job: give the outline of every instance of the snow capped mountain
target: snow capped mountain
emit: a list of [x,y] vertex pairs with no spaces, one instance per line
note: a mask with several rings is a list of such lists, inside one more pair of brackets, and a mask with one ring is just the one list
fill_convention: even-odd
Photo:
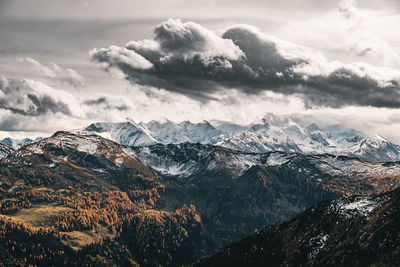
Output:
[[26,138],[24,139],[17,139],[8,137],[1,140],[0,139],[0,144],[3,144],[12,149],[16,150],[23,146],[30,144],[37,141],[41,140],[42,138],[39,137],[35,139]]
[[265,162],[264,155],[252,153],[243,153],[217,146],[186,143],[172,145],[174,144],[166,145],[158,144],[153,146],[145,147],[139,147],[133,148],[140,161],[152,168],[154,172],[164,176],[176,176],[180,178],[185,178],[190,176],[203,174],[209,172],[224,170],[233,175],[237,175],[242,173],[247,170],[252,166],[261,164]]
[[[308,182],[314,182],[317,184],[330,184],[333,191],[335,180],[339,181],[338,185],[342,182],[349,185],[351,179],[356,184],[364,182],[369,179],[373,180],[374,187],[373,191],[369,188],[370,184],[363,189],[365,193],[369,192],[371,194],[378,191],[378,184],[381,184],[382,189],[387,190],[395,188],[399,184],[398,177],[400,177],[400,162],[370,162],[346,156],[337,156],[329,154],[319,155],[306,155],[299,153],[277,152],[255,153],[246,153],[217,146],[186,143],[183,144],[167,145],[158,144],[146,147],[137,147],[133,148],[137,157],[142,163],[151,168],[154,172],[162,177],[175,177],[186,182],[188,178],[192,177],[207,176],[207,173],[226,173],[230,177],[241,175],[249,171],[256,166],[262,166],[266,168],[273,168],[277,169],[284,168],[307,177]],[[355,190],[355,194],[360,189],[359,184],[357,188],[347,189],[348,192]]]
[[373,137],[367,137],[363,139],[359,142],[350,147],[350,154],[363,158],[366,158],[373,161],[388,161],[399,160],[399,156],[400,146],[392,143],[381,136],[377,135]]
[[142,126],[147,129],[151,132],[153,137],[160,143],[165,144],[175,144],[187,142],[207,144],[211,144],[215,138],[222,134],[222,132],[218,130],[208,122],[204,121],[200,123],[192,123],[188,121],[184,121],[180,123],[175,123],[168,120],[162,122],[154,121],[154,120],[147,123],[141,123]]
[[217,145],[245,152],[253,152],[260,153],[272,151],[298,152],[308,154],[322,154],[327,153],[337,155],[348,155],[371,161],[400,161],[400,146],[393,143],[379,136],[370,137],[361,132],[338,125],[331,125],[327,127],[321,127],[314,123],[304,123],[290,119],[284,120],[268,119],[261,123],[244,126],[228,122],[215,121],[211,122],[192,123],[187,121],[177,123],[167,120],[136,123],[132,122],[116,123],[94,123],[85,128],[73,132],[85,134],[97,134],[115,141],[120,144],[132,146],[146,146],[158,143],[165,144],[178,144],[186,142]]
[[81,129],[73,130],[72,132],[80,134],[96,134],[124,145],[135,146],[146,146],[158,143],[150,134],[147,129],[133,122],[129,121],[128,122],[118,123],[114,123],[102,122],[90,124],[88,127]]
[[94,123],[85,128],[74,130],[71,132],[82,134],[96,134],[124,145],[135,146],[146,146],[158,143],[167,144],[177,144],[187,142],[209,144],[214,142],[213,139],[221,135],[221,131],[218,130],[209,123],[205,121],[201,123],[192,123],[188,121],[177,123],[166,120],[164,121],[151,121],[147,123],[136,123],[131,121],[120,123],[110,123],[104,122],[98,123]]
[[363,140],[364,136],[363,134],[352,129],[343,129],[339,130],[332,127],[323,130],[314,123],[309,125],[303,125],[290,121],[286,124],[282,124],[274,125],[270,123],[252,125],[247,129],[231,137],[226,138],[216,143],[219,145],[243,151],[259,152],[276,151],[298,152],[310,154],[316,154],[327,153],[349,155],[351,147]]
[[[369,136],[359,131],[336,124],[323,127],[316,124],[288,118],[279,120],[275,117],[269,117],[260,123],[247,125],[240,125],[229,122],[219,121],[192,123],[188,121],[177,123],[165,119],[161,121],[151,121],[147,123],[130,121],[117,123],[105,122],[93,123],[86,127],[70,131],[79,134],[96,134],[124,145],[137,147],[158,144],[180,144],[184,142],[216,145],[244,152],[262,153],[274,151],[293,152],[308,154],[322,154],[345,155],[359,158],[370,161],[380,161],[384,162],[395,161],[400,161],[400,145],[395,144],[378,135]],[[0,143],[12,148],[17,149],[40,139],[20,139],[4,138]]]

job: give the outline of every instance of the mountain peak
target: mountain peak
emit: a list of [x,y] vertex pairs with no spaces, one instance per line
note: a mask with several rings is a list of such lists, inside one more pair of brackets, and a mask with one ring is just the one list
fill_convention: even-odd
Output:
[[[50,138],[56,138],[60,137],[69,136],[78,136],[78,135],[71,132],[65,131],[58,131],[54,133]],[[48,140],[49,138],[45,139]]]

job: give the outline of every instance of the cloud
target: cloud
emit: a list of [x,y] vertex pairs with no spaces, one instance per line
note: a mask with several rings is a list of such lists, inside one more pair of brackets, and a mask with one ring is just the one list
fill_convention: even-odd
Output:
[[76,122],[81,120],[85,117],[85,113],[80,104],[77,98],[65,91],[52,88],[41,82],[27,79],[23,80],[11,79],[0,75],[0,131],[54,131],[68,127],[73,128]]
[[132,110],[132,102],[128,99],[122,96],[102,93],[94,95],[84,96],[77,97],[63,90],[55,89],[41,82],[27,79],[22,80],[12,79],[0,75],[0,131],[52,131],[70,129],[76,128],[79,125],[84,125],[93,121],[119,121],[129,115]]
[[341,0],[338,5],[339,6],[339,10],[343,15],[344,17],[354,19],[359,19],[360,16],[359,11],[357,6],[357,2],[354,0]]
[[47,64],[43,64],[36,60],[32,58],[27,57],[25,58],[20,58],[21,62],[27,63],[34,67],[37,70],[47,77],[60,81],[62,83],[64,83],[76,88],[85,87],[85,78],[78,73],[78,72],[73,69],[69,68],[63,68],[56,64],[51,62]]
[[105,69],[118,69],[124,74],[126,79],[133,83],[164,89],[204,101],[215,99],[216,92],[234,88],[249,94],[258,94],[264,91],[271,91],[286,95],[298,95],[303,97],[307,106],[321,106],[338,107],[350,105],[382,107],[400,107],[400,72],[393,69],[375,67],[365,63],[356,63],[346,64],[336,61],[329,61],[319,52],[266,35],[254,27],[246,25],[237,25],[230,28],[220,36],[213,32],[193,22],[184,22],[180,20],[170,19],[155,27],[155,39],[128,42],[125,47],[112,46],[108,48],[94,49],[90,52],[91,59],[102,64]]
[[374,32],[374,28],[378,25],[381,25],[384,18],[381,18],[377,12],[370,10],[360,9],[355,0],[343,0],[339,2],[339,11],[345,24],[348,35],[348,41],[350,50],[355,56],[362,57],[370,57],[385,65],[395,67],[400,67],[400,51],[393,47]]
[[119,96],[110,96],[103,94],[102,95],[97,97],[88,99],[83,102],[84,105],[91,107],[94,109],[113,110],[124,111],[128,111],[131,107],[130,108],[131,103],[129,103],[129,101],[123,97]]
[[64,91],[54,89],[40,82],[31,80],[21,80],[9,79],[3,76],[0,76],[0,109],[12,111],[10,112],[28,116],[39,116],[48,113],[59,113],[67,115],[72,115],[76,114],[76,99],[70,94]]
[[274,33],[282,38],[288,39],[294,42],[321,50],[330,58],[339,58],[343,61],[347,62],[354,61],[363,61],[375,65],[383,66],[398,69],[400,68],[400,51],[398,48],[400,43],[400,39],[394,26],[400,24],[400,17],[393,6],[387,3],[377,5],[372,9],[373,4],[362,1],[358,1],[363,5],[358,5],[356,0],[341,0],[336,3],[336,8],[326,13],[309,16],[309,19],[285,23],[285,25],[274,29]]

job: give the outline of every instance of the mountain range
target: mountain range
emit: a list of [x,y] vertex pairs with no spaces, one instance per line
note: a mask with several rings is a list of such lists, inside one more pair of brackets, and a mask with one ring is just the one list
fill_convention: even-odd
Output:
[[41,139],[40,137],[35,139],[27,138],[18,139],[14,138],[7,137],[5,138],[0,140],[0,144],[6,145],[8,147],[14,150],[15,150],[25,145],[32,143]]
[[[262,123],[247,125],[248,126],[219,121],[195,123],[187,121],[176,123],[165,119],[161,121],[151,121],[147,123],[130,121],[118,123],[102,122],[94,123],[82,128],[69,131],[80,134],[96,134],[123,145],[132,146],[147,146],[157,144],[178,144],[188,142],[221,146],[245,152],[263,153],[272,151],[295,152],[306,154],[323,154],[346,155],[370,161],[378,161],[387,162],[400,160],[400,146],[378,135],[369,136],[359,131],[339,125],[332,125],[325,127],[321,127],[316,124],[288,118],[284,120],[271,118],[268,120],[264,119]],[[17,149],[25,145],[41,139],[42,138],[30,139],[14,139],[10,137],[0,140],[0,143],[13,149]]]
[[297,152],[307,154],[321,154],[328,153],[336,155],[343,155],[352,156],[371,161],[400,161],[400,146],[389,141],[379,135],[368,136],[359,131],[339,125],[333,125],[323,128],[314,123],[308,124],[288,119],[284,121],[269,120],[259,124],[253,124],[246,126],[225,122],[218,121],[211,123],[206,121],[199,123],[193,123],[186,121],[179,123],[168,121],[152,121],[148,123],[137,123],[130,121],[122,123],[95,123],[81,129],[76,130],[72,132],[86,134],[97,134],[115,141],[120,144],[132,146],[146,146],[158,143],[165,144],[177,144],[186,142],[217,145],[245,152],[262,153],[272,151]]
[[[11,265],[27,262],[39,265],[63,263],[78,264],[82,257],[91,264],[108,260],[110,264],[137,263],[143,266],[177,266],[191,263],[218,250],[266,225],[282,223],[321,201],[354,195],[373,196],[392,190],[400,185],[400,162],[370,162],[352,157],[327,154],[311,155],[294,152],[267,152],[263,153],[243,152],[224,147],[201,143],[159,144],[144,146],[125,146],[97,135],[85,135],[66,132],[57,132],[52,136],[21,147],[0,160],[0,212],[4,221],[0,225],[4,235],[0,235],[0,259]],[[44,246],[45,256],[39,258],[36,252],[26,253],[32,246],[16,245],[7,238],[12,232],[16,240],[31,240],[27,237],[40,234],[41,240],[51,239],[51,247]],[[113,257],[107,257],[107,251],[117,251]],[[93,256],[87,256],[87,251],[92,251]],[[51,231],[51,237],[44,231]]]

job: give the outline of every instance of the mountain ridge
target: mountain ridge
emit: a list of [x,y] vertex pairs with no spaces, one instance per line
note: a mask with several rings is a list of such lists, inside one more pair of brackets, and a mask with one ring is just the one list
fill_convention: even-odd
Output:
[[[194,123],[187,121],[177,123],[166,119],[159,121],[141,122],[137,123],[131,120],[116,123],[108,122],[96,122],[82,128],[69,130],[73,133],[84,134],[96,134],[123,145],[134,146],[147,146],[159,143],[164,144],[177,144],[186,142],[217,145],[245,152],[251,152],[260,153],[272,151],[298,152],[305,154],[328,154],[352,156],[371,161],[391,162],[400,160],[400,145],[391,142],[379,135],[369,136],[359,131],[339,125],[332,125],[324,127],[318,126],[315,122],[309,123],[291,120],[280,121],[275,119],[264,120],[259,124],[242,125],[220,121]],[[20,139],[4,138],[0,142],[14,149],[41,139]]]
[[[152,121],[148,123],[140,123],[126,122],[123,127],[125,134],[117,134],[121,129],[115,129],[119,124],[107,124],[97,123],[101,131],[92,131],[91,126],[73,131],[79,133],[97,133],[101,134],[105,132],[120,144],[135,146],[148,146],[156,143],[169,144],[177,144],[187,142],[218,145],[246,152],[253,152],[260,153],[272,151],[298,152],[308,154],[319,154],[328,153],[338,155],[345,155],[357,157],[371,161],[400,161],[400,146],[389,141],[380,136],[369,137],[362,133],[353,129],[331,125],[323,129],[314,123],[304,125],[290,121],[285,124],[279,123],[275,124],[265,121],[260,124],[253,124],[246,126],[229,123],[219,122],[212,123],[205,121],[201,123],[191,123],[187,121],[176,123],[167,120],[162,122]],[[140,138],[136,136],[132,139],[126,138],[130,133],[140,134]]]

